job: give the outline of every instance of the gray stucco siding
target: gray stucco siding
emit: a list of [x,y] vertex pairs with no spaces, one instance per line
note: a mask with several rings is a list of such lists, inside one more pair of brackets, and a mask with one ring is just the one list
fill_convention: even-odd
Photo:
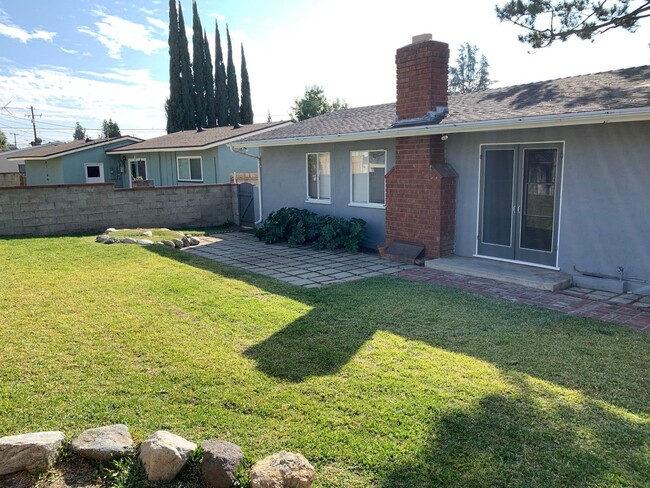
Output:
[[623,266],[626,276],[650,279],[650,179],[650,122],[632,123],[620,123],[514,131],[450,135],[447,144],[447,158],[458,174],[456,216],[456,236],[455,251],[457,255],[472,256],[476,251],[480,144],[564,141],[564,150],[558,247],[558,267],[565,272],[574,273],[573,268],[616,276],[618,266]]
[[[362,245],[373,249],[384,244],[385,230],[385,210],[381,208],[374,208],[350,205],[351,195],[350,151],[361,150],[383,149],[387,150],[386,173],[394,166],[395,156],[395,142],[391,139],[382,140],[327,144],[320,144],[261,148],[262,170],[263,213],[266,218],[270,212],[285,207],[304,208],[321,215],[333,215],[346,218],[360,218],[366,221],[366,237]],[[307,201],[307,183],[306,154],[315,152],[330,152],[330,175],[331,195],[330,204]]]

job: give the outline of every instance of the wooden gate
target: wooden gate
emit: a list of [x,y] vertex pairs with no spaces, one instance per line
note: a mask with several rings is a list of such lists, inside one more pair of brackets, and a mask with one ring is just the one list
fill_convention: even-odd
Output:
[[254,198],[255,187],[249,183],[243,183],[238,185],[239,215],[241,227],[254,227],[255,221]]

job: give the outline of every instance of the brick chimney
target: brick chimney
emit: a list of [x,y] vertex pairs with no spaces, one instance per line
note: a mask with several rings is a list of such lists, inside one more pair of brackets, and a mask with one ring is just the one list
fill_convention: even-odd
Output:
[[[396,140],[396,164],[386,176],[386,246],[395,241],[403,241],[424,245],[426,258],[435,258],[452,254],[454,249],[455,224],[456,176],[454,169],[445,161],[445,143],[438,134],[431,136],[401,137]],[[446,43],[434,41],[429,33],[413,37],[413,43],[397,50],[396,58],[397,72],[397,119],[395,127],[438,123],[446,113],[448,102],[448,71],[449,49]]]

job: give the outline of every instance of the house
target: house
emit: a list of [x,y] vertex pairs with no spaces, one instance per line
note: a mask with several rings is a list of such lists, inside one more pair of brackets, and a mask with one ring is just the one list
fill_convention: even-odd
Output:
[[302,207],[320,213],[367,220],[366,246],[377,247],[400,241],[421,245],[428,260],[454,255],[481,258],[564,271],[577,278],[586,274],[606,276],[632,290],[650,291],[650,217],[650,66],[640,67],[455,95],[448,94],[447,82],[449,47],[425,34],[397,51],[397,103],[341,110],[234,142],[232,147],[258,149],[261,160],[262,215],[282,207]]
[[9,160],[10,157],[13,158],[28,150],[26,149],[16,149],[11,151],[0,152],[0,186],[19,186],[24,184],[24,160],[16,159]]
[[9,157],[9,161],[24,160],[26,185],[53,185],[114,182],[119,188],[122,177],[120,172],[119,157],[107,154],[108,150],[142,141],[141,139],[129,136],[107,139],[87,140],[79,140],[66,143],[57,143],[34,147],[23,151],[19,154]]
[[122,183],[127,189],[140,180],[150,181],[154,186],[172,186],[192,184],[212,184],[237,182],[238,175],[243,175],[245,179],[250,180],[250,174],[257,178],[257,160],[253,157],[247,157],[231,150],[227,144],[247,135],[262,134],[269,130],[284,126],[288,122],[274,122],[232,127],[222,127],[176,132],[126,146],[116,147],[107,151],[108,155],[118,157],[127,170],[124,174]]

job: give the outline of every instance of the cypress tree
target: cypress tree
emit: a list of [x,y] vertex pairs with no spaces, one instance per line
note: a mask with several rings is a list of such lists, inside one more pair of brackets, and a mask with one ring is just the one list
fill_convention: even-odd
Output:
[[229,34],[229,30],[227,25],[227,40],[228,52],[227,75],[228,112],[228,125],[233,126],[239,123],[239,99],[237,79],[233,60],[231,39]]
[[169,67],[170,95],[165,104],[165,108],[167,116],[167,133],[172,133],[182,129],[182,114],[181,75],[178,42],[178,20],[175,0],[169,0],[169,35],[168,39],[170,62]]
[[207,127],[207,122],[206,101],[205,97],[206,93],[205,80],[204,52],[203,39],[203,30],[198,12],[197,2],[193,0],[193,38],[193,55],[192,60],[193,82],[193,87],[195,103],[195,127]]
[[204,30],[204,38],[203,42],[204,50],[203,52],[204,56],[204,63],[205,85],[206,94],[205,101],[207,120],[207,127],[216,127],[216,105],[214,87],[214,82],[213,69],[210,50],[206,32]]
[[253,114],[251,96],[249,78],[247,70],[243,44],[242,42],[241,47],[241,96],[240,119],[240,123],[245,124],[253,124]]
[[192,72],[189,54],[188,43],[181,3],[179,3],[178,9],[180,68],[181,76],[182,110],[182,129],[192,129],[196,128],[195,121],[194,93],[193,86]]
[[217,122],[217,126],[228,126],[228,102],[226,76],[225,66],[224,63],[219,30],[217,21],[215,21],[215,47],[216,51],[215,56],[215,103]]

